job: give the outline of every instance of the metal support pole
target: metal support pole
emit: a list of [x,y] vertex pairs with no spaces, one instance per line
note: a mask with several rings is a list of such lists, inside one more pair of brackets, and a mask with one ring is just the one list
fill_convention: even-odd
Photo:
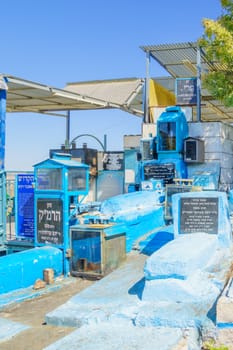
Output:
[[70,148],[70,112],[68,109],[66,119],[66,133],[65,148],[68,149]]
[[200,48],[198,45],[197,50],[197,121],[200,122],[201,120],[201,57]]
[[104,150],[106,153],[107,149],[107,136],[108,135],[104,134]]
[[145,83],[144,100],[144,118],[143,122],[145,123],[149,123],[149,91],[150,73],[150,53],[148,50],[146,53],[146,79]]
[[6,127],[5,123],[6,115],[6,103],[7,89],[8,89],[6,81],[3,76],[0,76],[0,245],[2,245],[6,239],[6,185],[5,162],[5,133]]
[[6,99],[7,85],[5,80],[4,77],[0,76],[0,171],[4,171],[5,165],[5,131],[6,127],[5,125],[6,107]]

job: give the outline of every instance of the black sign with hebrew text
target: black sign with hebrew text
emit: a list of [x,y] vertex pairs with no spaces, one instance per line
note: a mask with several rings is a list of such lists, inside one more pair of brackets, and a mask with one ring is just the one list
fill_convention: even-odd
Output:
[[40,243],[49,243],[59,245],[63,244],[63,203],[61,199],[49,199],[51,198],[45,199],[37,199],[37,241]]
[[180,202],[180,233],[186,233],[205,232],[211,234],[218,234],[218,198],[212,197],[181,197]]

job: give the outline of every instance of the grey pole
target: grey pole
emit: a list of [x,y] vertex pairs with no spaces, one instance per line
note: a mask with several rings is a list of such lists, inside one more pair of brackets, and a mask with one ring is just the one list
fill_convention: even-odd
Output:
[[5,141],[6,127],[5,123],[6,117],[6,100],[7,92],[8,88],[7,83],[5,79],[1,74],[0,76],[0,171],[4,171],[5,167]]
[[66,119],[66,133],[65,148],[68,149],[69,149],[70,145],[70,112],[68,109]]
[[6,111],[7,89],[8,91],[7,81],[1,74],[0,76],[0,244],[4,243],[6,239],[6,206],[7,208],[6,199],[6,183],[5,160],[5,143],[6,125],[5,120],[6,122]]
[[104,150],[106,153],[107,149],[107,136],[108,135],[104,134]]
[[145,85],[144,102],[144,118],[143,122],[145,123],[149,123],[149,90],[150,72],[150,53],[148,50],[146,53],[146,78]]
[[200,122],[201,120],[201,59],[200,48],[198,45],[197,50],[197,121]]

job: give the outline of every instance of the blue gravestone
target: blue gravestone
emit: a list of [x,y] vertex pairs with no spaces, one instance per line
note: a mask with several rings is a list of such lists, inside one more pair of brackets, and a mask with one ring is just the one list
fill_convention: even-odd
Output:
[[[232,241],[231,226],[226,193],[214,191],[195,192],[174,194],[172,198],[172,208],[174,224],[174,239],[152,254],[147,260],[144,268],[145,284],[141,300],[156,302],[156,308],[150,316],[154,326],[168,324],[175,326],[183,325],[182,327],[192,324],[203,324],[208,321],[209,312],[225,286],[227,273],[231,265],[232,247]],[[145,322],[144,317],[143,314],[141,322]]]

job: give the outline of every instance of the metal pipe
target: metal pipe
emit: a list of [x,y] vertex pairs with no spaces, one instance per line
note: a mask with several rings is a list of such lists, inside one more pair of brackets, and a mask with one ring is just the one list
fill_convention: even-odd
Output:
[[200,48],[198,45],[197,50],[197,121],[200,122],[201,120],[201,57]]
[[0,76],[0,171],[4,171],[5,167],[5,138],[6,128],[5,124],[6,114],[6,93],[8,88],[5,80],[3,76]]
[[149,123],[149,90],[150,72],[150,53],[148,50],[146,53],[146,78],[145,83],[144,100],[144,118],[143,122],[145,123]]
[[67,111],[66,120],[66,135],[65,148],[68,149],[69,149],[70,141],[70,110]]
[[0,76],[0,244],[3,244],[6,238],[6,184],[5,161],[5,144],[6,124],[6,103],[8,86],[7,85],[7,81],[4,76]]
[[108,135],[104,134],[104,150],[106,153],[107,149],[107,136]]

